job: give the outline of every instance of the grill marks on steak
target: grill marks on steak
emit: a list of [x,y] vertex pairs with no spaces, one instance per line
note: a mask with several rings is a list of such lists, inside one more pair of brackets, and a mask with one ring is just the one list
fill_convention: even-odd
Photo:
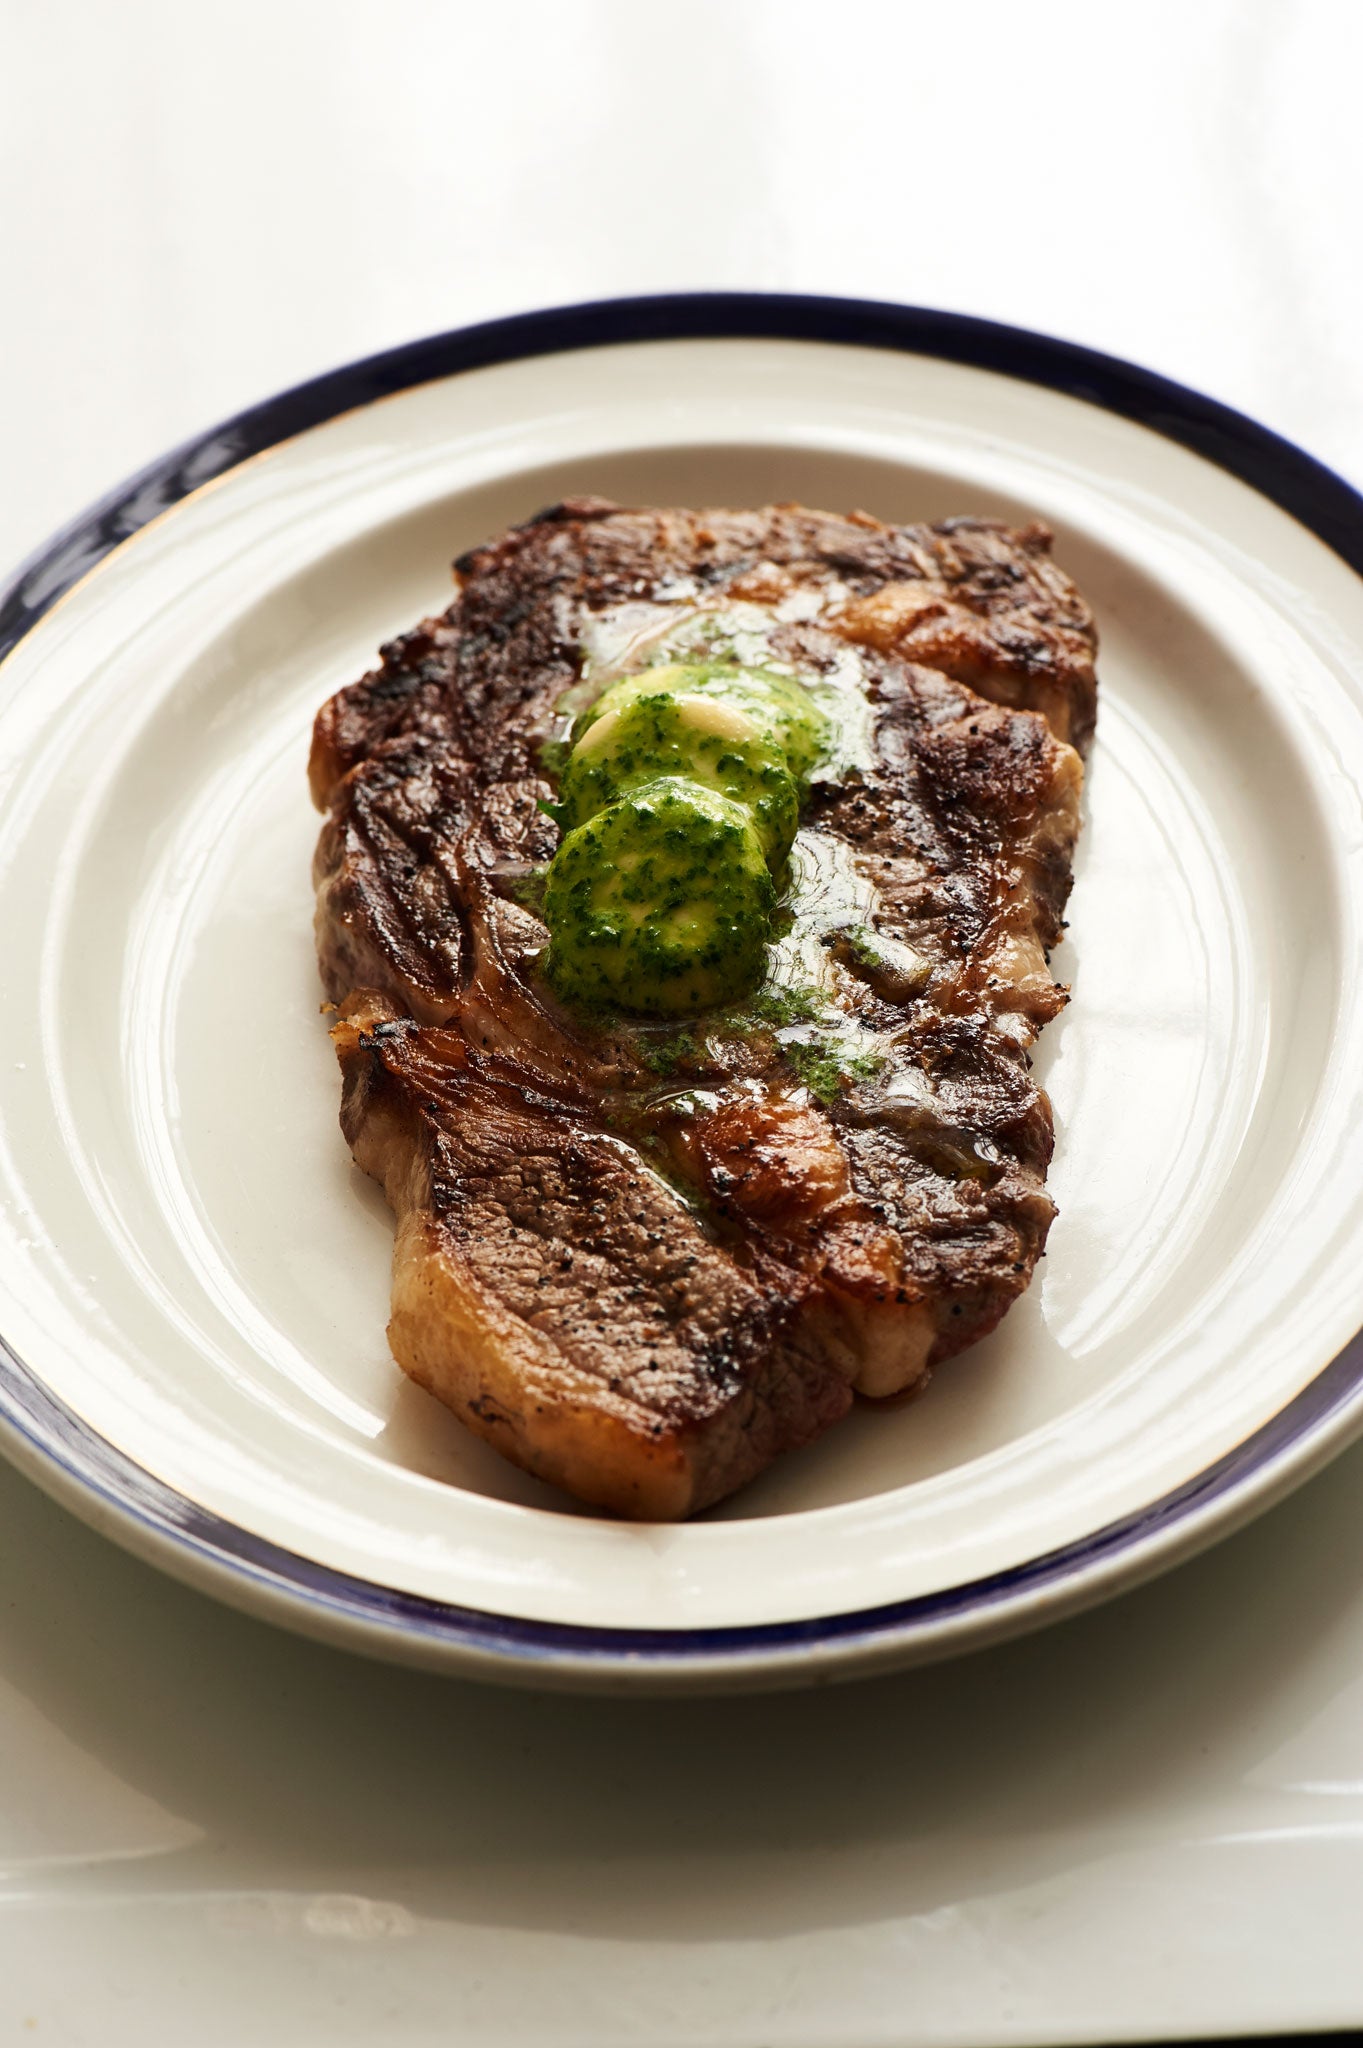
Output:
[[[971,520],[903,530],[786,507],[755,513],[638,512],[575,500],[461,558],[455,606],[384,650],[381,666],[319,714],[311,766],[314,795],[331,810],[317,854],[319,952],[345,1078],[344,1128],[360,1163],[384,1182],[399,1219],[391,1342],[400,1363],[510,1457],[594,1503],[636,1515],[679,1516],[720,1497],[844,1412],[852,1390],[895,1392],[992,1327],[1029,1278],[1053,1213],[1043,1185],[1053,1137],[1048,1103],[1029,1081],[1025,1044],[1063,1002],[1046,960],[1061,931],[1082,778],[1075,749],[1094,724],[1093,627],[1082,601],[1048,558],[1049,536]],[[668,618],[710,618],[718,605],[765,621],[772,654],[845,683],[850,661],[871,704],[871,747],[859,773],[815,788],[800,841],[808,872],[839,874],[874,904],[875,947],[849,928],[826,934],[831,1002],[877,1049],[880,1063],[821,1104],[791,1070],[802,1029],[699,1020],[671,1078],[658,1077],[658,1026],[591,1030],[556,1004],[533,969],[545,932],[518,885],[554,848],[537,754],[602,616],[648,633]]]
[[855,850],[860,869],[879,891],[878,930],[920,951],[936,964],[926,994],[953,1011],[969,1006],[1019,1014],[1033,1033],[1061,1009],[1066,997],[1049,972],[1048,952],[1063,936],[1063,912],[1070,888],[1070,857],[1078,828],[1082,773],[1076,752],[1058,744],[1041,719],[1005,712],[944,677],[916,666],[882,671],[874,681],[874,762],[853,784],[816,792],[809,823],[829,829]]
[[319,840],[313,871],[319,897],[316,926],[322,975],[331,999],[340,1001],[354,988],[373,987],[390,991],[416,1017],[433,1023],[449,1015],[474,966],[473,922],[490,894],[486,879],[509,865],[521,869],[551,857],[558,833],[537,805],[550,786],[537,778],[490,783],[454,741],[418,731],[389,736],[337,788],[335,803]]

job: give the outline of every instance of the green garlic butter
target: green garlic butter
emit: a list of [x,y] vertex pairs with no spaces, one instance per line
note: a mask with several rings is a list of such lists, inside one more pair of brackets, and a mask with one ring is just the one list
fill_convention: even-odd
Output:
[[776,890],[751,810],[706,785],[683,777],[661,777],[627,793],[567,833],[549,869],[544,908],[551,935],[548,966],[552,982],[565,997],[591,1005],[610,1004],[658,1015],[695,1011],[728,1001],[755,982],[761,972]]
[[681,1014],[732,1002],[762,978],[776,897],[775,875],[790,852],[809,779],[830,748],[829,720],[797,681],[772,670],[712,662],[659,665],[615,682],[577,719],[560,779],[558,816],[565,835],[548,871],[544,908],[551,936],[547,965],[554,986],[569,1000],[657,1015]]
[[712,699],[744,714],[780,751],[802,799],[810,776],[829,746],[828,720],[797,680],[773,671],[722,663],[672,664],[648,669],[612,684],[576,721],[573,738],[578,745],[594,723],[640,698],[668,694]]
[[722,698],[673,687],[635,694],[609,708],[587,726],[566,763],[559,790],[560,817],[565,829],[572,830],[623,795],[663,776],[684,777],[749,807],[768,860],[775,868],[788,854],[798,824],[799,798],[783,749],[746,709]]

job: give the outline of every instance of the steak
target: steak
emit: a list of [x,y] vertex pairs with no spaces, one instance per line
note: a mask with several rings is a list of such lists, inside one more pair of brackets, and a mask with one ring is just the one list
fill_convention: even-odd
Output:
[[[879,1398],[921,1386],[934,1367],[992,1329],[1029,1280],[1055,1212],[1043,1186],[1053,1144],[1051,1108],[1031,1079],[1028,1048],[1068,995],[1053,978],[1096,700],[1094,622],[1051,556],[1049,532],[972,518],[904,528],[785,505],[752,512],[629,509],[577,498],[461,557],[451,608],[383,648],[379,667],[326,703],[316,720],[309,780],[325,819],[316,859],[318,952],[343,1076],[342,1127],[359,1164],[382,1182],[398,1220],[390,1341],[400,1366],[514,1462],[595,1505],[640,1518],[681,1518],[717,1500],[845,1414],[856,1394]],[[704,658],[779,665],[818,682],[846,743],[812,785],[791,859],[789,903],[766,980],[748,1007],[670,1021],[582,1014],[557,1000],[543,972],[542,878],[558,841],[548,772],[574,713],[610,680],[655,663]]]

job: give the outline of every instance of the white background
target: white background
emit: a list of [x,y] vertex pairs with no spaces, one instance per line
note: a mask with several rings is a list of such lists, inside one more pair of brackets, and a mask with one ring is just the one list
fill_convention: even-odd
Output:
[[[369,1667],[227,1615],[110,1550],[0,1470],[0,2041],[306,2043],[1043,2041],[1363,2022],[1363,1560],[1362,1449],[1222,1551],[1094,1617],[951,1669],[804,1699],[654,1708],[529,1701]],[[868,0],[483,0],[0,1],[0,562],[9,565],[126,472],[221,416],[340,361],[447,326],[549,303],[692,286],[824,291],[942,306],[1033,326],[1142,361],[1249,411],[1363,482],[1363,9],[1344,0],[1067,0],[874,5]]]
[[176,440],[282,386],[356,355],[493,314],[611,294],[709,286],[822,291],[937,305],[1026,324],[1140,360],[1254,413],[1355,475],[1363,474],[1363,119],[1363,10],[1347,0],[1044,0],[688,0],[236,0],[220,7],[177,0],[4,0],[0,367],[0,558],[15,558],[106,486]]

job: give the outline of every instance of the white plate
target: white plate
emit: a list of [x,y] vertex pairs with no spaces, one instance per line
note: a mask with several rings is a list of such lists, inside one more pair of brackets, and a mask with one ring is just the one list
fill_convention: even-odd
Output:
[[[1086,1604],[1206,1543],[1304,1478],[1363,1426],[1363,1206],[1354,1152],[1363,1090],[1363,581],[1270,491],[1341,543],[1360,509],[1342,484],[1247,423],[1129,369],[999,328],[818,302],[683,300],[542,317],[422,346],[293,393],[161,464],[43,554],[10,608],[24,632],[0,672],[0,886],[5,1032],[0,1074],[4,1449],[77,1511],[181,1576],[295,1627],[400,1657],[550,1685],[759,1685],[934,1657]],[[995,1336],[946,1369],[921,1402],[860,1414],[695,1525],[639,1528],[589,1517],[503,1464],[397,1373],[384,1344],[391,1225],[380,1196],[348,1163],[311,949],[305,747],[315,706],[369,663],[378,642],[442,601],[450,556],[570,489],[647,502],[751,504],[785,496],[907,520],[966,510],[1044,517],[1101,622],[1103,702],[1064,968],[1076,995],[1038,1062],[1056,1106],[1058,1220],[1043,1273]]]

